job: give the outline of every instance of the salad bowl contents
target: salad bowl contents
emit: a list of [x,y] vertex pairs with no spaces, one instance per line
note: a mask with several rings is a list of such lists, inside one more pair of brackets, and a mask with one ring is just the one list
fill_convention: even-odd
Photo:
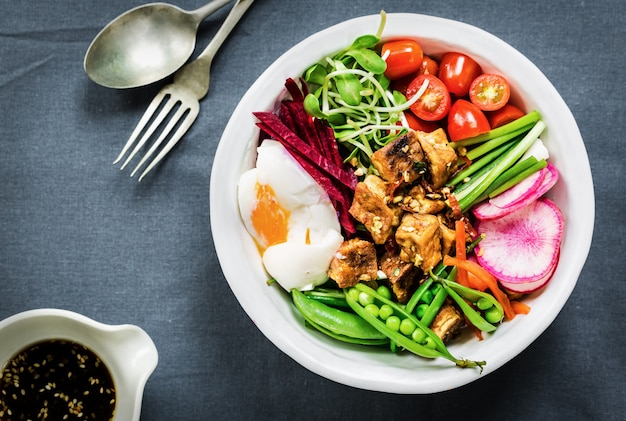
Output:
[[519,353],[548,327],[570,295],[588,252],[593,226],[593,192],[586,152],[572,115],[552,85],[534,65],[506,43],[479,29],[453,21],[414,14],[382,14],[349,20],[300,42],[269,67],[243,98],[225,131],[216,154],[211,183],[211,220],[217,253],[228,282],[244,309],[268,338],[302,365],[332,380],[360,388],[400,393],[430,393],[461,386],[497,369]]

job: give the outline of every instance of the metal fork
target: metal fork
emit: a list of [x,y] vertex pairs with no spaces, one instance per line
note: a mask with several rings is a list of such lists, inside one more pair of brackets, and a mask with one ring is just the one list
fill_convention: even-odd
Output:
[[[253,2],[253,0],[237,0],[230,12],[214,37],[197,59],[183,67],[175,73],[173,83],[163,87],[150,104],[116,160],[114,164],[118,163],[132,146],[142,132],[145,132],[121,167],[122,171],[147,141],[164,122],[168,115],[173,114],[166,126],[154,143],[129,176],[133,177],[150,158],[167,137],[171,135],[169,140],[140,176],[138,181],[142,180],[148,172],[158,164],[169,151],[173,148],[194,122],[199,112],[199,102],[207,93],[209,88],[210,72],[211,63],[218,50],[232,30]],[[153,117],[159,108],[161,109],[156,117]],[[150,121],[152,121],[149,127],[145,129]]]

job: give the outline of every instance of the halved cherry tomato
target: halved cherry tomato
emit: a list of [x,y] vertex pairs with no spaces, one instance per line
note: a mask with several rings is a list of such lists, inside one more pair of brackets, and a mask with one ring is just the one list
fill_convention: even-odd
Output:
[[471,83],[476,77],[482,73],[480,65],[472,58],[464,54],[456,52],[448,52],[443,55],[439,64],[439,68],[438,77],[446,86],[451,94],[462,97],[468,94]]
[[468,101],[463,99],[459,99],[452,104],[448,116],[448,135],[451,141],[456,141],[475,136],[482,133],[489,131],[491,127],[484,113],[475,105]]
[[419,70],[418,69],[418,74],[432,74],[436,76],[438,75],[439,68],[439,64],[434,60],[428,56],[424,54],[422,64]]
[[406,119],[409,126],[412,130],[425,132],[429,133],[439,128],[438,124],[432,121],[426,121],[418,118],[412,111],[408,110],[403,113]]
[[382,47],[380,56],[384,57],[387,64],[387,68],[385,74],[389,79],[394,80],[418,71],[422,64],[423,58],[423,51],[419,43],[413,40],[397,40],[386,42]]
[[428,87],[424,93],[410,108],[417,117],[427,121],[436,121],[441,119],[447,115],[450,108],[451,102],[450,94],[442,81],[432,74],[423,74],[416,77],[408,86],[406,94],[407,100],[411,99],[423,85],[424,81],[428,81]]
[[501,108],[495,111],[485,113],[492,129],[501,126],[517,119],[525,115],[523,111],[517,107],[511,104],[507,104]]
[[469,93],[471,102],[478,106],[482,111],[493,111],[501,108],[506,105],[510,97],[511,90],[508,81],[502,76],[495,74],[488,74],[484,73],[475,78],[470,86]]

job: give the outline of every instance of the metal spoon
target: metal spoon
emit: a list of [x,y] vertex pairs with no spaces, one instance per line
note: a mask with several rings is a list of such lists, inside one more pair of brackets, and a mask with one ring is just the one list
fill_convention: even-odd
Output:
[[166,3],[151,3],[134,8],[122,14],[108,24],[94,39],[88,49],[84,61],[84,69],[91,80],[106,87],[115,88],[130,88],[142,86],[158,81],[172,74],[186,62],[193,52],[195,47],[197,29],[202,21],[211,14],[231,1],[229,0],[214,0],[204,6],[192,11],[186,11]]

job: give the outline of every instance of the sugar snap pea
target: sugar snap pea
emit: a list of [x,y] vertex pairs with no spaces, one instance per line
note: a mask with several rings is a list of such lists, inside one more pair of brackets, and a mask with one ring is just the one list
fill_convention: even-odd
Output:
[[307,297],[323,303],[330,306],[334,307],[345,308],[349,308],[345,300],[343,291],[339,290],[324,289],[320,288],[318,288],[311,290],[303,292]]
[[[492,323],[497,323],[501,321],[504,314],[501,304],[492,295],[460,284],[451,280],[433,274],[433,277],[436,281],[441,283],[448,293],[455,301],[459,306],[467,318],[474,326],[483,331],[491,332],[497,329]],[[489,311],[488,318],[485,311],[485,317],[467,303],[468,300],[472,304],[479,310]]]
[[433,299],[427,308],[420,320],[425,326],[430,326],[437,314],[440,310],[448,295],[448,294],[445,288],[441,287],[436,293]]
[[480,362],[456,358],[450,353],[441,339],[432,331],[404,308],[388,299],[376,293],[376,291],[366,285],[360,283],[351,289],[356,290],[361,293],[364,292],[375,298],[376,303],[390,306],[393,310],[395,315],[401,319],[409,319],[414,325],[425,333],[424,344],[416,342],[412,339],[412,335],[406,335],[399,329],[390,328],[384,321],[376,317],[371,313],[364,310],[364,308],[349,290],[345,294],[347,302],[356,313],[391,340],[393,344],[400,346],[419,356],[430,358],[444,358],[450,360],[460,367],[481,367],[486,364],[484,361]]
[[332,332],[335,335],[341,335],[345,337],[354,339],[383,341],[388,339],[360,317],[355,314],[335,308],[309,298],[302,292],[296,289],[292,289],[291,294],[295,306],[305,319],[312,326],[317,328],[324,333]]

